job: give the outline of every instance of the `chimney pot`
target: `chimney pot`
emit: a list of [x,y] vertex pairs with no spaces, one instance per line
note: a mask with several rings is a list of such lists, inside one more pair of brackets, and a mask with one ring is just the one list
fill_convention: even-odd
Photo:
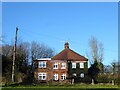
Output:
[[67,41],[65,44],[65,49],[69,49],[69,43]]

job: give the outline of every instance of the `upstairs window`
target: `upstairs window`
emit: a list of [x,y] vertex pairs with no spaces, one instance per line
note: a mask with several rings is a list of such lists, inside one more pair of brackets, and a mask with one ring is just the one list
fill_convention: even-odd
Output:
[[84,68],[84,63],[80,63],[80,68]]
[[72,68],[76,68],[76,63],[72,63]]
[[54,69],[58,69],[58,63],[54,63],[53,68]]
[[65,80],[66,78],[66,74],[62,74],[61,76],[61,80]]
[[54,74],[54,80],[58,80],[58,74]]
[[46,68],[46,62],[39,62],[39,68]]
[[66,67],[66,63],[62,63],[61,65],[61,69],[65,69]]
[[38,76],[39,80],[46,80],[46,73],[39,73]]

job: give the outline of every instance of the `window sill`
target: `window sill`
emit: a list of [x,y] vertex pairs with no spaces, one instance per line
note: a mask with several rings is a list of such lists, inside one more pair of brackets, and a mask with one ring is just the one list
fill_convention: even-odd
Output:
[[46,67],[38,67],[42,69],[43,68],[45,69]]
[[60,68],[63,69],[67,69],[65,68]]
[[52,68],[55,69],[59,69],[57,68]]

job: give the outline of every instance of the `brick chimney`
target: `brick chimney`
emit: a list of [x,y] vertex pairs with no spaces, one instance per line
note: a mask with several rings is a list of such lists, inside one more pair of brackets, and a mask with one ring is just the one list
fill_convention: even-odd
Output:
[[66,48],[64,49],[69,49],[69,43],[67,41],[64,46]]

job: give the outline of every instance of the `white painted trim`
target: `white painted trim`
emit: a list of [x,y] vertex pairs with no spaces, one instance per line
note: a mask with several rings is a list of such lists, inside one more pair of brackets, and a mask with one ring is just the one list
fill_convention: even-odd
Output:
[[61,80],[65,80],[66,79],[66,75],[64,72],[61,76],[62,77],[62,76],[65,77],[65,78],[62,79],[61,77]]
[[[47,73],[43,72],[39,72],[38,75],[38,79],[40,80],[39,76],[40,76],[41,73],[42,75],[42,80],[46,80],[47,78]],[[44,73],[45,75],[45,79],[43,79],[44,74],[43,76]]]
[[54,74],[54,77],[57,77],[57,78],[54,78],[54,80],[58,80],[58,76],[58,74]]
[[51,60],[51,58],[38,58],[40,59],[36,59],[39,60]]
[[83,62],[89,62],[87,61],[71,61],[71,62],[75,63],[74,62],[78,63]]

